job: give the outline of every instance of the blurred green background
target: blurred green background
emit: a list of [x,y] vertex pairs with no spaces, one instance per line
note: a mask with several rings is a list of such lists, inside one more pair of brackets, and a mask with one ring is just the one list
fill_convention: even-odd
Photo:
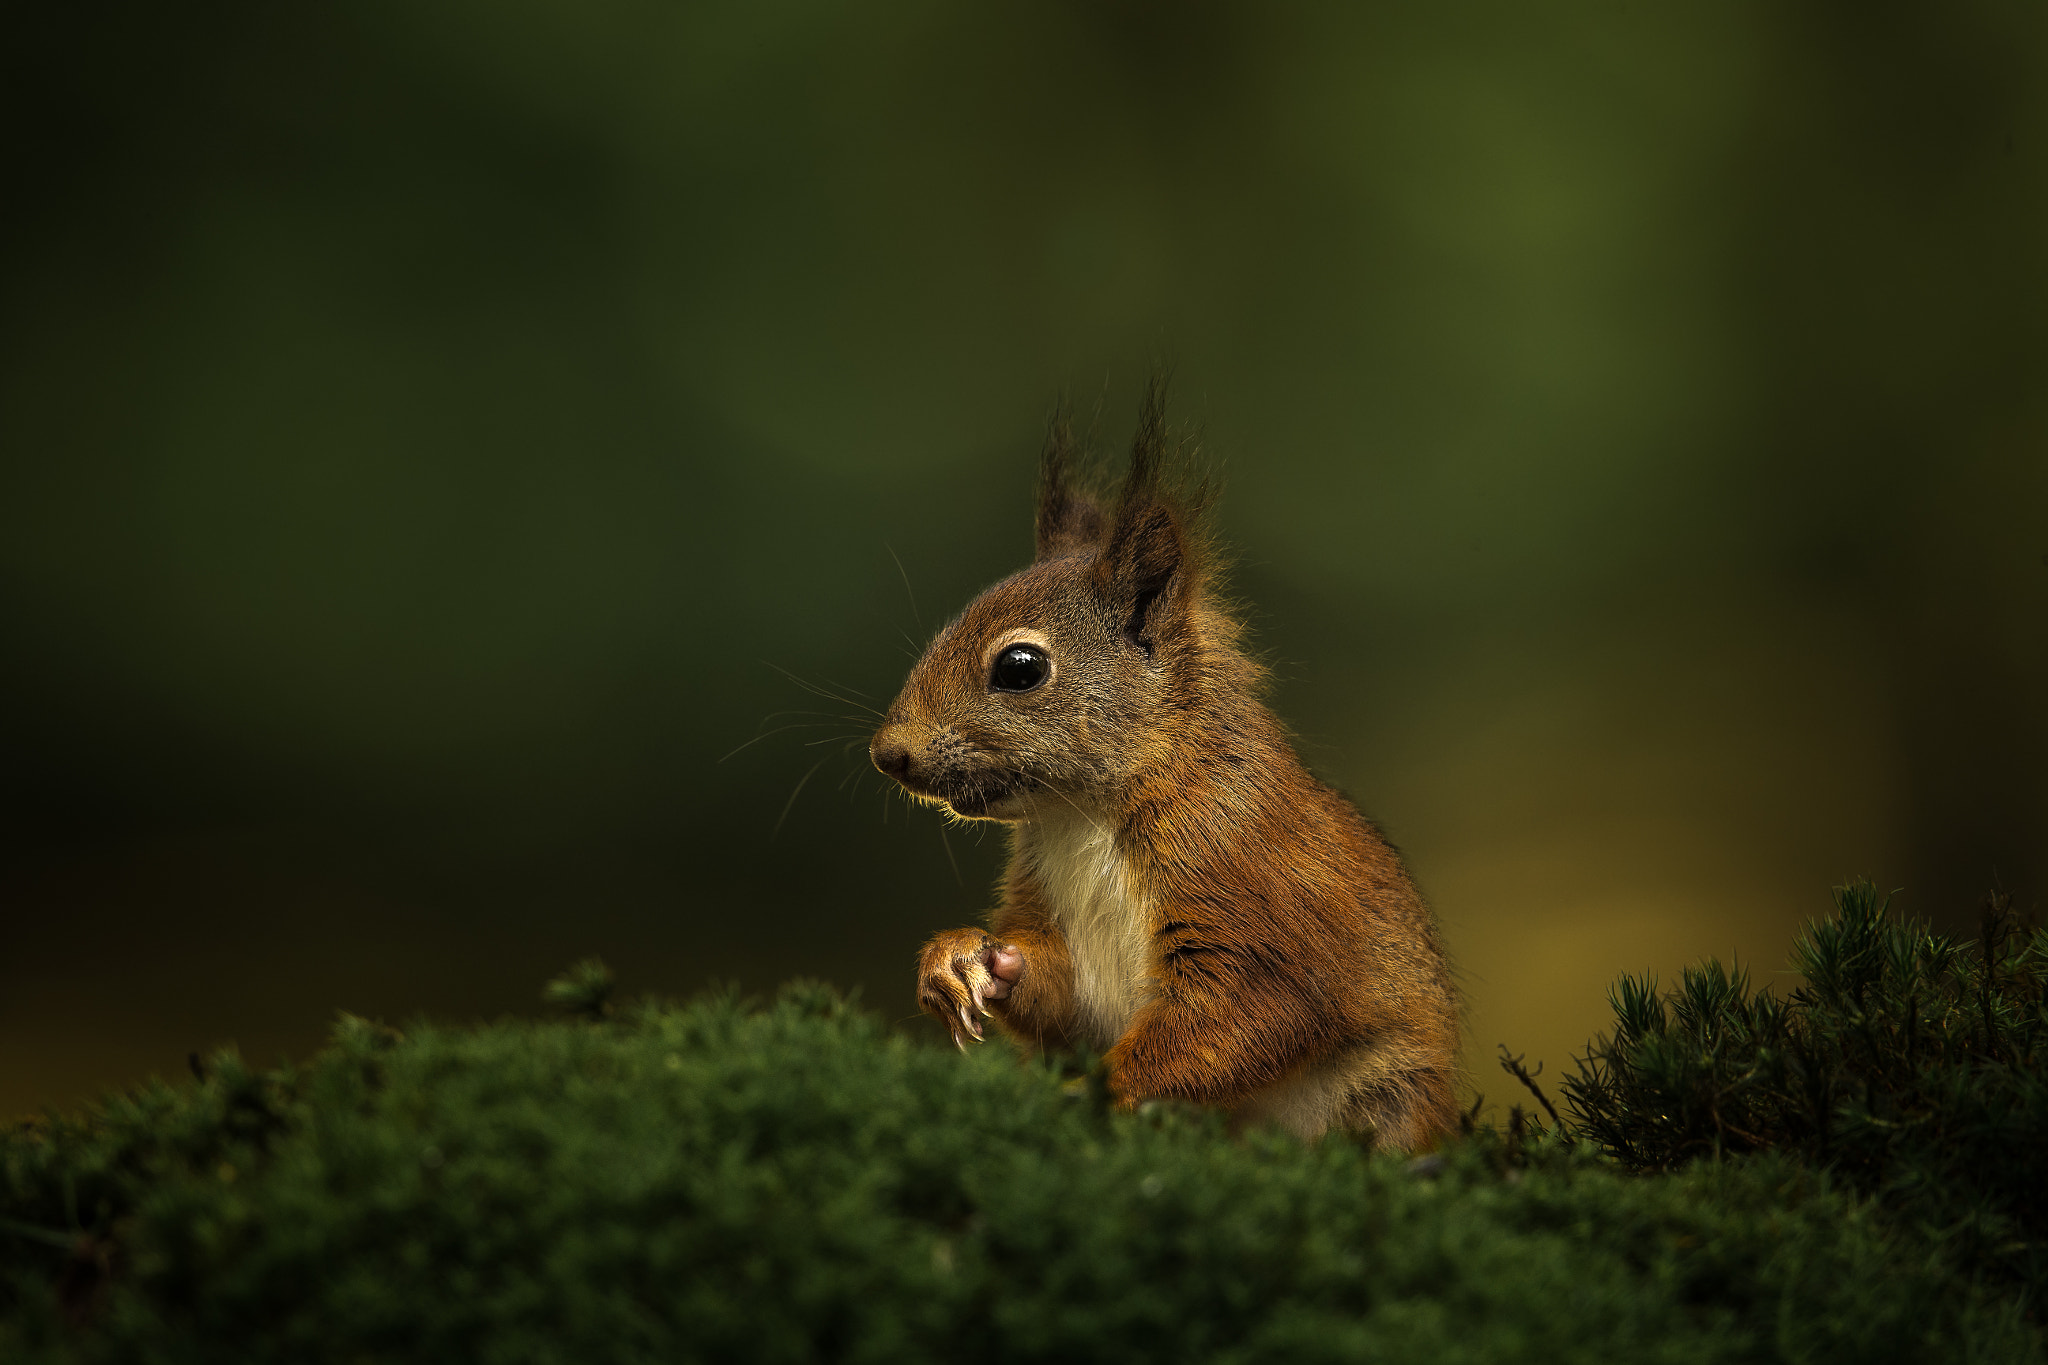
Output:
[[2036,1],[1891,4],[874,3],[41,3],[8,3],[0,75],[8,209],[0,219],[0,1113],[78,1099],[231,1038],[259,1062],[315,1047],[334,1011],[457,1018],[533,1009],[541,980],[592,951],[640,990],[821,975],[906,1018],[915,945],[983,908],[1003,845],[906,808],[865,765],[861,711],[812,696],[788,675],[879,705],[942,618],[1028,556],[1031,470],[1049,407],[1063,393],[1120,449],[1146,375],[1162,363],[1228,487],[1221,517],[1286,716],[1314,767],[1385,824],[1440,911],[1469,993],[1473,1077],[1499,1099],[1496,1042],[1560,1068],[1604,1020],[1610,978],[1732,952],[1768,979],[1832,882],[1865,872],[1955,929],[1994,883],[2034,907],[2048,878],[2048,17]]

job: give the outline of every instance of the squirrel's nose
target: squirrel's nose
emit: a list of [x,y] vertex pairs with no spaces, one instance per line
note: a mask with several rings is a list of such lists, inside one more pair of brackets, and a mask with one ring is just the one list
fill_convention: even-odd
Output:
[[900,782],[905,780],[911,767],[912,757],[908,746],[894,741],[886,743],[878,741],[871,747],[871,757],[876,768],[884,774]]

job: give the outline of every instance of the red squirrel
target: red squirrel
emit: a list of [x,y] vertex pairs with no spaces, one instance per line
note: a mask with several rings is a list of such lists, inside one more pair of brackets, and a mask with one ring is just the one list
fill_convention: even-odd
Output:
[[1454,1124],[1458,1004],[1435,924],[1396,851],[1346,799],[1307,773],[1261,694],[1265,671],[1241,649],[1242,626],[1219,596],[1215,556],[1205,530],[1206,491],[1183,491],[1157,384],[1144,403],[1128,473],[1114,499],[1097,499],[1077,485],[1072,435],[1056,421],[1040,467],[1034,563],[982,593],[928,646],[871,742],[873,764],[915,796],[962,819],[1006,822],[1012,854],[990,927],[945,930],[923,948],[918,1001],[964,1045],[988,1016],[1022,1044],[1056,1048],[1085,1042],[1103,1051],[1112,1089],[1124,1105],[1167,1097],[1227,1108],[1235,1123],[1269,1123],[1311,1138],[1333,1128],[1372,1132],[1380,1145],[1404,1151],[1427,1145]]

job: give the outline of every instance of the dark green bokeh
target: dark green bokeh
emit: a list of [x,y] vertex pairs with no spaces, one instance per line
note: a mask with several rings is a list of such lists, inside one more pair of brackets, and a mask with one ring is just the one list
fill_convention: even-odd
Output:
[[1465,968],[1477,1058],[1504,1039],[1555,1065],[1604,1019],[1607,980],[1720,952],[1773,964],[1834,879],[1867,872],[1953,926],[1994,879],[2032,905],[2048,879],[2048,19],[2037,5],[1434,6],[425,4],[298,7],[9,4],[0,79],[10,211],[0,218],[0,914],[0,1110],[76,1096],[232,1036],[257,1058],[312,1046],[333,1009],[456,1016],[527,1008],[544,976],[596,950],[635,988],[824,975],[903,1015],[916,940],[979,909],[1002,844],[904,809],[864,767],[860,708],[816,699],[779,671],[875,704],[940,617],[1027,555],[1030,464],[1049,404],[1063,392],[1119,443],[1146,373],[1163,362],[1229,484],[1223,519],[1287,715],[1316,768],[1357,796],[1409,852]]

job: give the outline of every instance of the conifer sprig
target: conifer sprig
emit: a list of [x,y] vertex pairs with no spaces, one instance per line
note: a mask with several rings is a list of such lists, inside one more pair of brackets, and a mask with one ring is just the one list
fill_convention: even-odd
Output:
[[1595,1041],[1563,1088],[1577,1131],[1635,1170],[1669,1170],[1697,1158],[1779,1149],[1828,1168],[1935,1236],[1965,1266],[2042,1285],[2048,1259],[2048,931],[2022,926],[2005,895],[1987,897],[1978,942],[1965,944],[1889,914],[1888,899],[1867,882],[1837,888],[1835,915],[1807,926],[1791,958],[1804,983],[1784,998],[1751,989],[1745,973],[1711,962],[1686,970],[1677,989],[1660,996],[1654,981],[1623,976],[1611,993],[1616,1028]]

